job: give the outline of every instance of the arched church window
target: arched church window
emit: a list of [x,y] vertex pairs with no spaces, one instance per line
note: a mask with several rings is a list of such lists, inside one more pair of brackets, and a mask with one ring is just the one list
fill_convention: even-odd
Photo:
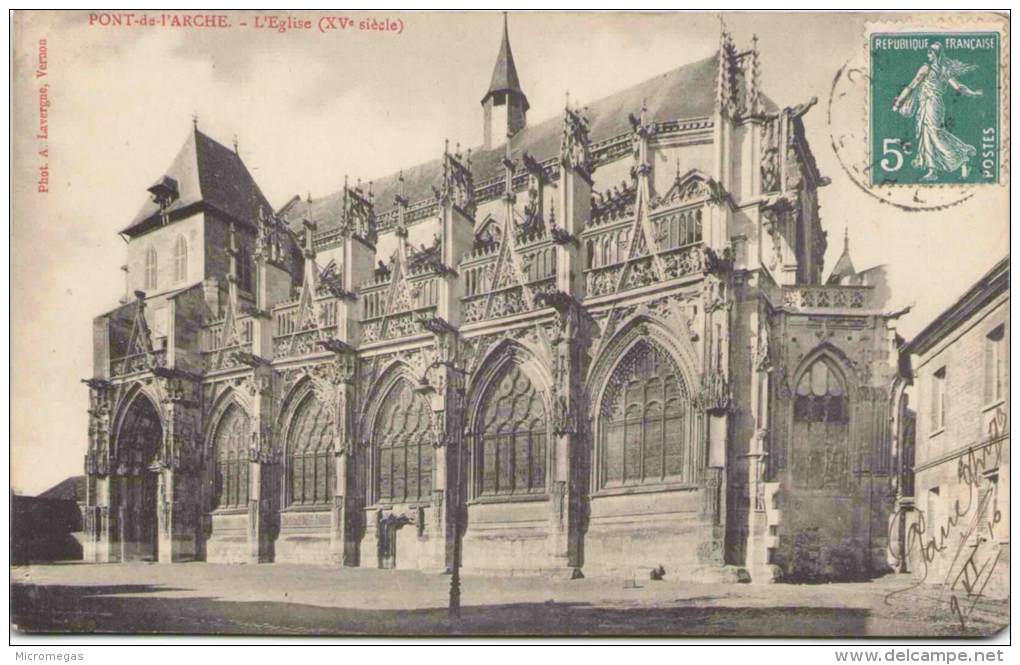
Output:
[[329,503],[334,489],[335,471],[333,467],[330,434],[331,420],[324,404],[312,394],[308,394],[300,404],[295,412],[288,434],[286,468],[287,500],[290,505],[312,505]]
[[432,438],[430,434],[431,408],[424,398],[414,392],[409,382],[402,380],[391,388],[377,417],[373,440],[377,469],[376,478],[377,486],[376,497],[379,502],[401,502],[425,500],[431,496],[433,455]]
[[814,489],[838,487],[844,482],[849,470],[849,401],[844,381],[832,362],[826,358],[818,358],[804,373],[798,383],[794,403],[794,424],[791,459],[794,485]]
[[214,452],[216,463],[216,472],[214,498],[214,508],[238,508],[247,506],[249,485],[249,460],[248,453],[250,434],[250,423],[248,415],[237,404],[230,404],[221,418],[214,436]]
[[144,288],[149,291],[154,290],[158,287],[157,272],[158,265],[156,248],[150,247],[146,250],[145,261],[145,284]]
[[657,346],[642,342],[630,350],[613,372],[602,403],[599,432],[601,437],[600,466],[601,486],[606,488],[635,485],[690,481],[692,474],[688,460],[689,453],[691,405],[687,389],[675,366]]
[[174,276],[175,282],[181,282],[187,279],[188,265],[188,247],[186,238],[181,234],[175,241],[174,254]]
[[479,494],[492,496],[542,493],[546,492],[546,453],[548,433],[548,421],[543,398],[523,371],[517,366],[512,366],[490,389],[485,399],[475,433],[474,448],[476,456],[476,489]]

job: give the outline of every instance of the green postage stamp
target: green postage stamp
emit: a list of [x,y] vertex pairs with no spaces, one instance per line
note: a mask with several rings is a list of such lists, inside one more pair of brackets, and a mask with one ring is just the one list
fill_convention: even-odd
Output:
[[913,30],[876,30],[868,35],[868,51],[870,62],[869,136],[871,185],[875,186],[892,185],[951,185],[994,184],[1000,182],[1002,146],[1002,93],[1001,88],[1002,36],[998,30],[936,31],[921,28]]

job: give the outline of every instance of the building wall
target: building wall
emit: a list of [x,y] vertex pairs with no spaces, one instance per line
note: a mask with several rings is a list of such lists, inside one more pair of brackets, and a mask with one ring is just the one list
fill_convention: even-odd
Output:
[[[140,236],[131,239],[127,245],[128,293],[138,290],[145,291],[148,296],[154,296],[192,284],[203,279],[206,259],[206,242],[215,241],[215,238],[206,238],[204,214],[199,213],[187,218],[175,221],[165,226],[158,227]],[[175,244],[179,236],[186,238],[188,251],[187,272],[185,279],[178,280],[175,275],[174,252]],[[155,249],[157,257],[157,285],[155,289],[147,288],[145,279],[146,273],[146,256],[149,249]]]
[[[780,517],[775,525],[777,539],[771,556],[786,577],[799,580],[854,579],[886,571],[887,525],[893,508],[889,445],[890,441],[888,392],[894,377],[894,332],[881,316],[818,316],[785,314],[777,322],[783,342],[780,362],[772,375],[774,390],[771,414],[774,434],[770,474],[780,487],[772,499]],[[798,400],[805,392],[809,395],[825,392],[812,384],[811,372],[817,363],[823,363],[838,385],[837,393],[845,397],[845,429],[831,429],[829,436],[814,437],[807,428],[798,425]]]
[[[1008,592],[1009,548],[1009,346],[1010,332],[1008,290],[993,299],[915,360],[915,383],[918,399],[917,403],[914,506],[917,513],[906,518],[914,525],[913,539],[907,541],[911,571],[928,581],[963,588],[958,578],[971,556],[979,569],[984,562],[996,561],[994,575],[984,593],[1000,595]],[[1001,390],[998,396],[985,394],[985,383],[988,373],[985,357],[989,333],[1002,328]],[[934,400],[936,374],[945,371],[945,417],[936,422]],[[961,552],[956,548],[961,536],[966,544]],[[945,529],[948,535],[943,539],[940,529]],[[924,548],[934,541],[935,547]]]

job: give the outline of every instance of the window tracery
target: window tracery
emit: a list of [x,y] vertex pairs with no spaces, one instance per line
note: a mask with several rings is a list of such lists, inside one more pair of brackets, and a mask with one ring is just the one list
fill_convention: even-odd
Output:
[[684,382],[663,351],[649,343],[640,343],[630,350],[611,375],[600,416],[600,485],[604,488],[671,482],[688,482],[692,480],[689,433],[691,402]]
[[335,479],[335,471],[332,464],[330,433],[330,416],[323,403],[311,393],[305,397],[296,410],[288,432],[286,468],[286,481],[288,505],[315,505],[328,504],[331,500]]
[[825,358],[818,358],[804,373],[798,383],[794,398],[793,455],[793,483],[797,486],[813,489],[840,487],[845,482],[848,471],[849,443],[849,401],[844,381],[830,361]]
[[381,502],[402,502],[423,500],[431,497],[433,455],[432,440],[430,436],[431,408],[424,398],[414,392],[408,381],[402,380],[390,389],[377,419],[374,440],[376,463],[377,500]]
[[476,490],[481,496],[497,496],[536,494],[546,492],[546,478],[548,423],[543,397],[520,367],[515,365],[506,371],[485,397],[474,437]]
[[248,502],[249,474],[248,443],[250,439],[250,423],[248,415],[237,404],[230,404],[224,413],[218,425],[214,438],[214,447],[216,463],[216,472],[214,494],[214,508],[233,508],[246,507]]

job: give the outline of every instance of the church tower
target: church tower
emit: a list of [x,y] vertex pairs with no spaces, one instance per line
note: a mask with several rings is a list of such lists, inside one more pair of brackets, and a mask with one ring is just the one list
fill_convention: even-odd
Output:
[[501,45],[488,90],[481,102],[484,113],[484,146],[486,150],[493,148],[493,137],[512,136],[526,126],[526,115],[530,105],[520,85],[509,41],[506,15],[504,12],[504,27]]

